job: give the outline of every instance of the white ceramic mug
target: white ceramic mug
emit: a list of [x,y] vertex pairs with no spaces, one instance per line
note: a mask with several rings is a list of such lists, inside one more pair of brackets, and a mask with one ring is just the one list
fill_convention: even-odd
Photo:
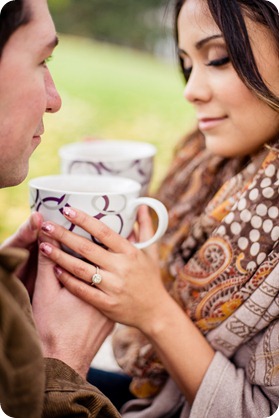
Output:
[[140,184],[133,180],[125,178],[108,176],[62,175],[47,176],[35,178],[29,181],[30,199],[30,206],[32,211],[37,211],[41,213],[46,221],[52,221],[63,226],[68,229],[91,240],[96,241],[90,234],[68,221],[63,215],[63,208],[68,207],[73,207],[79,209],[100,220],[122,236],[126,238],[131,234],[136,220],[137,207],[141,205],[146,205],[152,208],[156,213],[158,217],[158,226],[156,231],[152,238],[144,242],[133,244],[140,249],[145,248],[160,239],[167,229],[168,223],[168,214],[164,205],[156,199],[145,197],[139,197],[141,188]]
[[154,157],[156,153],[156,148],[151,144],[146,142],[123,140],[93,140],[91,141],[79,142],[71,143],[60,148],[59,153],[61,164],[61,174],[68,174],[109,175],[131,178],[141,184],[141,195],[147,195],[148,189],[153,173]]

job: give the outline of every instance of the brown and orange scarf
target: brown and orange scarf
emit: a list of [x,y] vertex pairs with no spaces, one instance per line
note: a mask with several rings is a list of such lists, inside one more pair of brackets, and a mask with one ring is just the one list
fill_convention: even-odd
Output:
[[[278,140],[271,149],[264,148],[258,153],[248,158],[226,159],[212,155],[205,149],[203,136],[196,132],[178,148],[171,168],[156,197],[165,203],[169,210],[170,222],[168,231],[161,243],[162,276],[168,291],[201,331],[204,335],[216,328],[235,312],[263,282],[279,262],[278,248],[279,236],[279,148]],[[133,376],[131,391],[138,397],[148,397],[156,395],[167,379],[167,373],[148,340],[136,329],[125,327],[120,329],[114,338],[114,350],[117,361],[126,373]]]

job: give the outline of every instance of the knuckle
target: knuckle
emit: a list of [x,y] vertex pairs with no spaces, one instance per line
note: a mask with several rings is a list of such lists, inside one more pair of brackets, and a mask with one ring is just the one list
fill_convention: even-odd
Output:
[[60,250],[59,250],[54,247],[52,247],[51,259],[58,264],[60,264],[61,256],[62,256],[60,252]]
[[57,225],[56,227],[55,225],[55,234],[53,234],[53,238],[67,246],[70,246],[72,241],[73,241],[72,236],[72,232],[71,232],[66,228],[62,226]]
[[132,244],[127,251],[127,254],[132,260],[136,260],[138,256],[138,251],[139,251],[136,247],[135,248]]
[[105,240],[111,236],[111,232],[109,228],[103,223],[100,220],[99,225],[98,238],[101,242]]
[[85,299],[87,295],[87,290],[88,286],[75,278],[73,278],[71,274],[65,272],[61,274],[60,279],[64,286],[73,294],[79,298],[83,300],[85,300]]
[[78,264],[78,265],[73,266],[72,272],[73,270],[73,275],[80,278],[83,278],[88,276],[88,270],[86,266],[82,264]]
[[87,216],[84,212],[80,211],[79,214],[78,218],[79,224],[83,226],[86,225],[87,221],[88,214]]
[[62,227],[60,227],[59,229],[58,227],[59,239],[61,242],[65,242],[67,239],[68,234],[68,230],[67,230]]
[[77,252],[82,255],[85,256],[91,254],[92,250],[92,243],[88,240],[84,240],[78,245]]
[[113,298],[106,300],[106,308],[108,312],[112,312],[116,310],[118,305],[118,304],[115,299],[111,299]]
[[86,286],[88,286],[80,282],[78,282],[77,284],[76,282],[75,295],[84,300],[88,295],[87,294]]
[[65,287],[70,288],[71,286],[71,280],[69,274],[64,271],[64,273],[63,271],[59,277],[59,280],[62,282]]

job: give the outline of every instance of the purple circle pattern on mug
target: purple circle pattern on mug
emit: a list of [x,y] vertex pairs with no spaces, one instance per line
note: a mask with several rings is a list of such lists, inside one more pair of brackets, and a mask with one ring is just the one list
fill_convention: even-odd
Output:
[[[47,215],[48,211],[55,211],[54,219],[53,220],[62,225],[70,231],[80,234],[81,229],[66,219],[63,214],[63,209],[67,207],[76,206],[69,203],[71,196],[67,196],[67,194],[57,193],[51,196],[45,192],[34,189],[30,193],[30,206],[32,211],[41,212],[43,216],[47,219]],[[117,195],[117,200],[112,196],[102,195],[104,196],[93,196],[91,203],[91,216],[99,220],[100,220],[108,226],[113,228],[120,236],[123,231],[124,222],[121,213],[126,207],[126,196],[122,195]],[[101,244],[92,235],[86,234],[92,241]],[[110,209],[113,203],[114,210]]]
[[[68,169],[69,174],[81,174],[104,175],[113,175],[130,178],[135,180],[139,182],[143,189],[143,193],[148,186],[153,173],[153,158],[146,158],[148,159],[140,160],[138,159],[131,162],[120,161],[116,163],[111,162],[109,165],[102,162],[96,162],[80,160],[75,160],[71,162]],[[119,168],[121,163],[121,169]]]
[[[45,221],[50,221],[59,225],[77,234],[100,244],[89,232],[75,225],[63,215],[63,209],[67,207],[71,207],[82,210],[90,216],[99,220],[126,239],[132,232],[136,219],[138,206],[147,205],[155,211],[158,217],[158,226],[153,236],[149,239],[142,242],[134,242],[133,245],[140,249],[143,249],[157,241],[165,232],[168,224],[168,212],[164,205],[158,200],[148,197],[140,196],[141,184],[131,179],[111,176],[75,175],[53,175],[36,178],[29,181],[29,190],[30,206],[32,211],[37,211],[41,213]],[[64,250],[71,252],[68,248]]]

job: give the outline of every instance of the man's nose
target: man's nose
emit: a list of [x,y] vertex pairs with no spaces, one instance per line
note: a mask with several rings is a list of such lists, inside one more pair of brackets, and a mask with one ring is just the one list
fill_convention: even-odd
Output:
[[54,82],[50,73],[48,69],[46,70],[45,79],[45,86],[46,90],[47,100],[46,112],[50,113],[54,113],[58,111],[61,107],[62,103],[61,98],[57,90]]

